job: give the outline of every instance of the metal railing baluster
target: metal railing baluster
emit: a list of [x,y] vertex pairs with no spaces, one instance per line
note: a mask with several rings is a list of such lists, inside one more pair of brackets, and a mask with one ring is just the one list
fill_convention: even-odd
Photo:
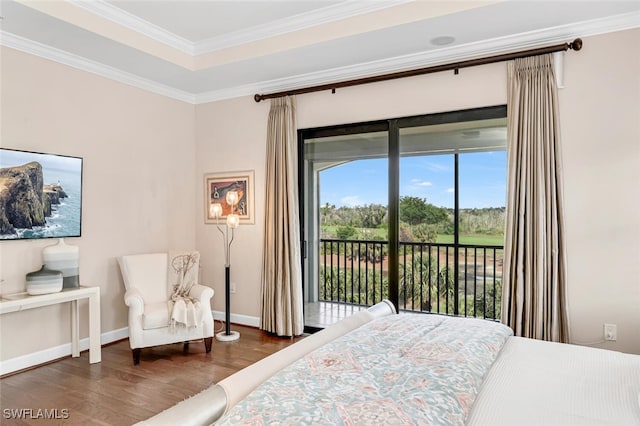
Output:
[[[404,300],[400,300],[402,310],[428,312],[497,319],[500,301],[498,284],[502,279],[501,262],[503,247],[465,244],[456,244],[422,243],[400,243],[399,259],[404,265],[399,279]],[[322,239],[320,243],[320,256],[319,281],[322,285],[319,294],[320,301],[333,302],[349,305],[367,306],[377,303],[385,296],[389,280],[385,276],[385,252],[386,242],[361,240]],[[449,269],[451,252],[454,256],[463,253],[464,259],[462,265],[464,272],[457,276]],[[460,303],[459,296],[463,296],[464,310],[455,305],[451,310],[448,302]],[[459,285],[459,279],[464,279],[464,286]],[[490,278],[494,282],[491,287],[487,283]],[[450,279],[456,280],[450,289]],[[473,285],[473,295],[468,285]],[[479,279],[483,284],[479,288]]]

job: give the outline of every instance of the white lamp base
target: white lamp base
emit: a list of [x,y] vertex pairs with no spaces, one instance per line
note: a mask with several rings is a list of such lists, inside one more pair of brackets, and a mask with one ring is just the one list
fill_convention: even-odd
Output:
[[221,332],[215,335],[216,339],[216,340],[220,341],[225,342],[235,341],[239,339],[240,335],[239,332],[235,331],[230,331],[230,333],[228,336],[225,332]]

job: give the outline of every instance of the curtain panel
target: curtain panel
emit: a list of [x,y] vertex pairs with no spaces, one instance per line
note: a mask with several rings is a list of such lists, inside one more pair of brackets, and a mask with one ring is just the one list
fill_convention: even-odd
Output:
[[507,198],[502,309],[502,322],[511,327],[516,335],[544,340],[563,342],[569,342],[567,302],[566,264],[563,207],[562,175],[557,90],[551,54],[513,60],[508,63],[508,165],[508,194]]
[[302,334],[304,329],[299,214],[297,172],[297,129],[294,97],[284,97],[272,99],[268,118],[267,139],[265,210],[261,296],[262,304],[260,328],[280,336],[294,336]]

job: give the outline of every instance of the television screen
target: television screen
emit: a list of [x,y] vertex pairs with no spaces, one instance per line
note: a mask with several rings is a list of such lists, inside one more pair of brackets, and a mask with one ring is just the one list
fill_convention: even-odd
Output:
[[6,240],[75,237],[81,236],[82,179],[83,158],[52,154],[31,152],[11,149],[0,148],[0,239]]

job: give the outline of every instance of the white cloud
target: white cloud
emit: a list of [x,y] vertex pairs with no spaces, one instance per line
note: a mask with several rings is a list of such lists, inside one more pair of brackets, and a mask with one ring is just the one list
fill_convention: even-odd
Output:
[[362,205],[362,203],[359,196],[346,196],[340,199],[342,205],[343,205],[351,207]]
[[432,183],[428,181],[424,181],[420,179],[412,179],[411,181],[411,185],[415,187],[428,187],[433,185]]
[[432,172],[439,173],[445,172],[449,172],[452,170],[450,166],[442,164],[429,161],[426,161],[421,164],[421,168],[425,169]]
[[449,188],[445,191],[448,193],[454,193],[455,189],[453,188]]

